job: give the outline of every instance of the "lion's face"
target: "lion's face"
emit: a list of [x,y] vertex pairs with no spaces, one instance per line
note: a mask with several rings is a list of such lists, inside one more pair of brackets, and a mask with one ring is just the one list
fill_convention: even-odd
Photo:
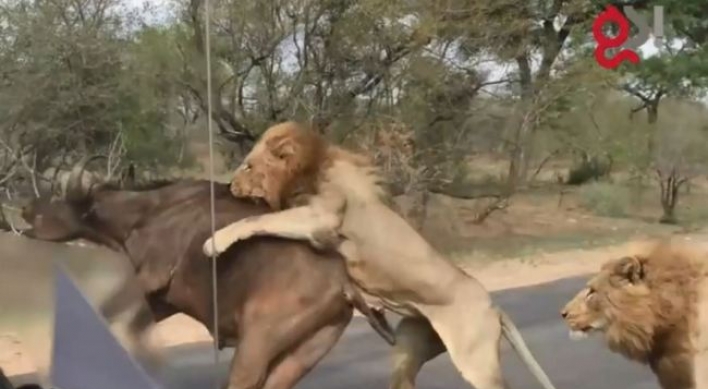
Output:
[[281,209],[280,198],[287,179],[288,172],[284,160],[275,155],[269,150],[265,146],[263,142],[259,142],[246,157],[239,167],[236,170],[231,182],[230,189],[233,195],[237,197],[245,197],[263,199],[274,209]]
[[563,317],[571,331],[572,337],[579,337],[595,331],[603,331],[607,325],[607,319],[604,315],[601,298],[599,298],[596,287],[591,285],[595,281],[601,281],[597,277],[589,283],[567,303],[562,312]]
[[321,153],[322,143],[318,135],[293,122],[286,122],[274,126],[265,131],[259,140],[235,172],[231,182],[230,190],[234,196],[256,198],[265,200],[272,209],[277,210],[281,209],[284,199],[298,180],[306,176],[312,176],[314,167],[319,161]]
[[650,339],[654,329],[654,318],[651,300],[651,291],[645,281],[644,258],[634,257],[625,257],[607,262],[602,266],[601,271],[590,280],[583,289],[570,300],[561,311],[562,316],[571,331],[572,337],[580,337],[596,331],[604,333],[610,343],[618,344],[628,342],[632,344],[641,346]]

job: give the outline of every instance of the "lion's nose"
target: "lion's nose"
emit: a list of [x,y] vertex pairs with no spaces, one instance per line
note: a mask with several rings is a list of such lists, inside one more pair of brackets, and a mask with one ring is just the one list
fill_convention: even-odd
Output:
[[562,318],[564,319],[566,318],[568,314],[567,310],[562,310],[560,313]]

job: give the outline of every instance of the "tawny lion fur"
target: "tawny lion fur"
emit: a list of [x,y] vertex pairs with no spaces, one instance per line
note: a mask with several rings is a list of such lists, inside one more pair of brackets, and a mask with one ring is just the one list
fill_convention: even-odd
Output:
[[663,389],[703,389],[708,387],[707,370],[706,331],[708,324],[705,299],[708,281],[708,256],[679,243],[666,241],[655,244],[648,253],[624,257],[606,262],[598,274],[588,281],[587,286],[568,302],[561,312],[571,331],[583,333],[601,332],[610,350],[638,362],[649,365]]
[[317,133],[294,122],[285,122],[272,127],[266,131],[236,171],[231,186],[234,196],[264,198],[276,212],[232,224],[218,231],[203,247],[207,254],[224,252],[232,243],[257,235],[271,235],[306,240],[319,247],[333,247],[345,257],[349,274],[359,287],[379,304],[404,316],[397,329],[394,350],[394,369],[391,387],[397,389],[413,388],[416,376],[423,364],[446,350],[467,382],[479,389],[505,389],[501,372],[499,342],[502,334],[509,340],[544,388],[551,389],[553,385],[530,353],[512,321],[492,303],[489,295],[480,283],[447,260],[433,248],[401,217],[389,208],[375,168],[366,157],[329,144]]

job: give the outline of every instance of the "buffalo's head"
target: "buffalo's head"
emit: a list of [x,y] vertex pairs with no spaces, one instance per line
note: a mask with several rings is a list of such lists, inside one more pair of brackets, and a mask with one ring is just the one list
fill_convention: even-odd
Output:
[[103,156],[95,156],[85,159],[74,167],[68,179],[65,196],[63,199],[52,199],[48,197],[40,197],[34,199],[22,207],[21,216],[32,227],[25,232],[28,236],[38,239],[52,241],[67,241],[83,237],[90,230],[86,220],[91,211],[92,205],[92,189],[98,182],[89,182],[86,186],[86,181],[82,179],[85,168],[88,163]]

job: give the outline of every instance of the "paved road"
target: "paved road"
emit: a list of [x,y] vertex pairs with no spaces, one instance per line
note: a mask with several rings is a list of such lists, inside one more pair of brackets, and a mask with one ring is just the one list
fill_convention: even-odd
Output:
[[[505,309],[517,324],[533,353],[547,372],[558,389],[658,389],[657,384],[648,369],[609,352],[598,339],[589,339],[582,341],[571,341],[558,313],[563,303],[578,290],[584,282],[584,278],[570,278],[542,285],[502,291],[493,294],[495,301]],[[388,347],[361,318],[356,318],[340,341],[318,366],[298,385],[297,389],[334,389],[387,388],[389,371]],[[213,354],[209,345],[170,350],[170,366],[164,378],[166,389],[192,389],[213,388],[214,377],[225,378],[231,351],[225,350],[221,355],[221,367],[213,368]],[[451,363],[448,355],[444,354],[426,365],[419,376],[418,387],[422,389],[469,389]],[[539,385],[525,368],[506,342],[503,342],[502,364],[511,389],[540,389]]]
[[[558,389],[658,389],[655,379],[645,367],[629,362],[605,349],[599,340],[590,338],[583,341],[571,341],[558,313],[563,303],[578,290],[584,282],[585,278],[572,278],[537,286],[503,291],[493,294],[495,301],[505,309],[517,324],[533,353],[547,372]],[[318,366],[298,384],[297,389],[334,389],[387,388],[389,369],[387,346],[362,319],[356,318],[340,341]],[[215,373],[212,367],[213,353],[208,345],[197,348],[174,350],[171,356],[173,367],[168,376],[168,388],[175,389],[209,388]],[[418,387],[422,389],[469,389],[450,362],[448,355],[444,354],[427,364],[419,376]],[[504,341],[502,362],[511,389],[541,389],[538,384]],[[227,362],[223,362],[218,371],[223,380],[227,370]],[[232,352],[221,353],[221,361],[228,361]]]

